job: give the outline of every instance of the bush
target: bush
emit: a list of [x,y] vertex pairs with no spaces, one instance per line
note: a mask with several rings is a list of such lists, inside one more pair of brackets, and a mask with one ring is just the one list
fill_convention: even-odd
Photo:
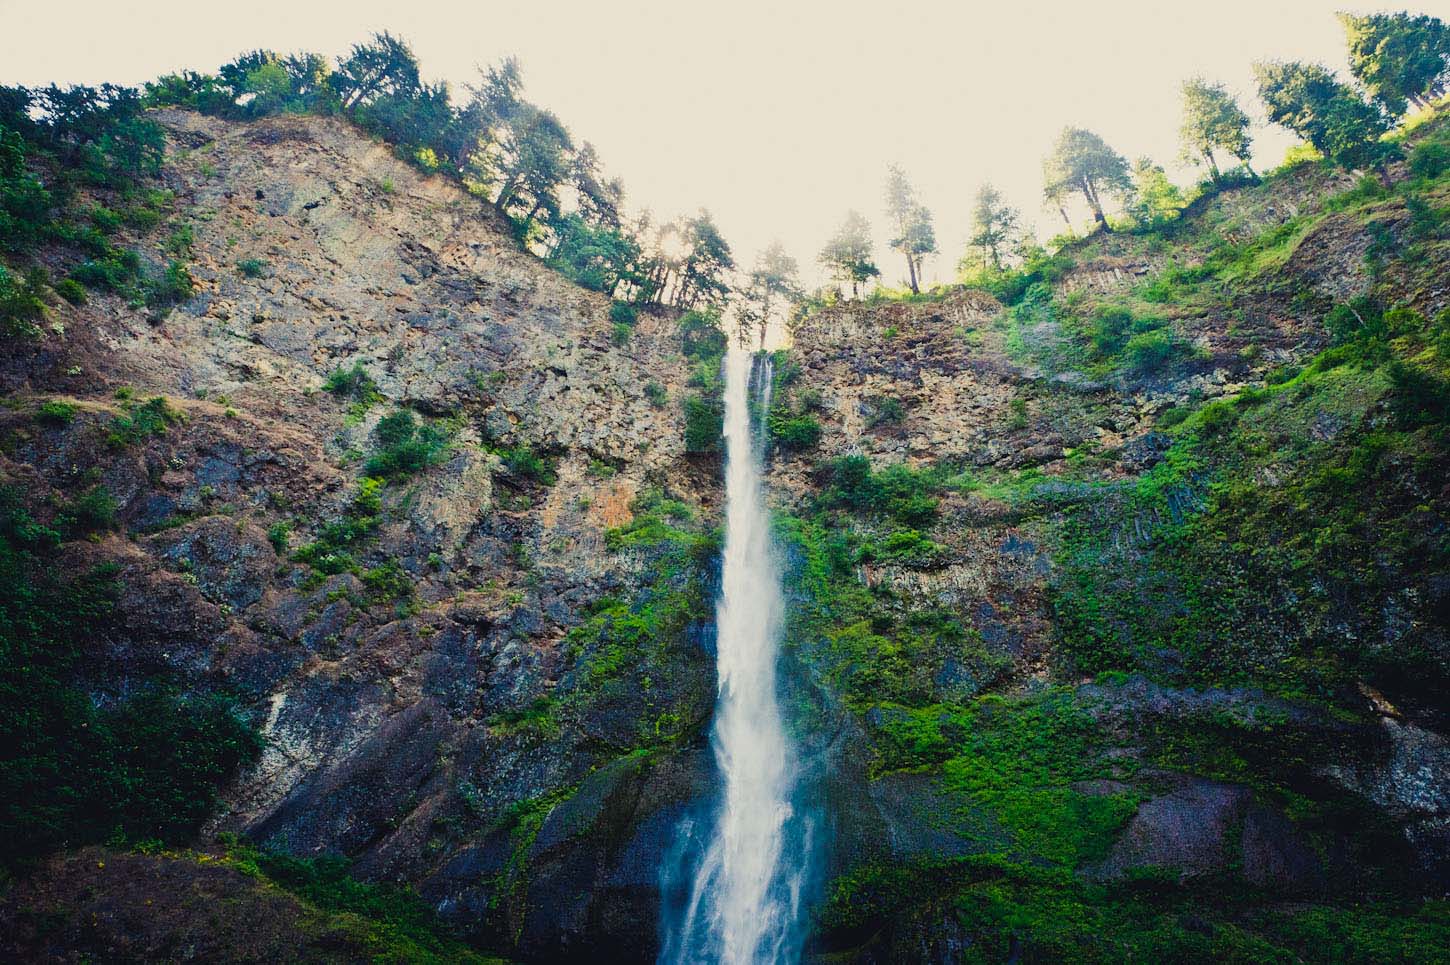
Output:
[[264,274],[268,264],[262,259],[253,257],[239,261],[236,266],[239,273],[245,277],[252,279],[261,278]]
[[173,305],[183,301],[190,297],[194,290],[194,281],[187,267],[179,261],[172,260],[159,277],[148,279],[145,285],[144,299],[147,305],[154,307],[163,307]]
[[668,402],[668,393],[664,386],[657,382],[651,381],[646,384],[644,388],[644,393],[650,404],[656,408],[661,408]]
[[66,534],[72,537],[78,537],[115,528],[118,505],[115,499],[103,485],[97,484],[62,506],[56,518],[56,525]]
[[719,401],[692,394],[685,398],[683,404],[685,420],[685,448],[688,453],[703,453],[719,451],[723,432],[723,408]]
[[683,353],[689,358],[699,361],[716,360],[723,356],[727,347],[727,338],[721,326],[719,315],[713,312],[691,311],[681,317],[679,324]]
[[1450,136],[1442,133],[1419,144],[1411,153],[1409,159],[1409,167],[1412,174],[1418,178],[1433,179],[1437,178],[1450,169]]
[[347,369],[339,367],[331,372],[324,383],[323,388],[333,395],[352,399],[357,402],[367,405],[382,401],[382,396],[372,378],[359,361]]
[[1179,353],[1179,343],[1170,332],[1159,330],[1136,334],[1129,339],[1123,350],[1124,357],[1130,366],[1139,373],[1146,373],[1156,370]]
[[828,470],[829,482],[818,497],[823,508],[840,508],[892,518],[910,526],[921,526],[932,522],[938,516],[940,481],[935,470],[916,470],[903,464],[890,466],[878,472],[873,470],[866,456],[841,456],[830,464]]
[[526,445],[520,445],[511,449],[502,450],[500,454],[505,469],[513,477],[520,480],[533,482],[546,486],[552,486],[557,480],[557,472],[554,460],[538,453]]
[[55,285],[55,291],[59,296],[72,305],[81,305],[87,301],[87,295],[84,286],[72,278],[65,278]]
[[36,418],[43,423],[57,426],[69,424],[73,419],[78,408],[73,404],[57,400],[51,400],[41,404],[37,409]]
[[119,590],[114,566],[75,575],[61,573],[49,560],[60,534],[34,523],[15,489],[0,488],[0,679],[0,865],[11,870],[20,862],[63,846],[76,847],[115,835],[179,843],[193,834],[214,806],[218,786],[260,753],[261,740],[223,695],[179,696],[144,678],[129,681],[124,699],[101,708],[80,678],[96,635],[105,630]]
[[873,428],[884,425],[893,425],[898,424],[904,419],[905,413],[904,407],[900,400],[887,396],[882,396],[867,401],[872,410],[867,422],[868,426]]
[[183,414],[171,407],[166,399],[158,396],[152,398],[129,412],[112,420],[107,442],[116,448],[143,441],[148,437],[163,434],[168,426],[183,421]]
[[401,410],[383,418],[373,432],[379,447],[366,463],[365,471],[368,476],[386,479],[395,479],[413,475],[440,461],[446,441],[444,434],[434,426],[427,424],[419,426],[411,411]]
[[770,437],[773,443],[787,451],[801,451],[813,448],[819,443],[822,433],[822,427],[816,418],[808,412],[793,416],[778,410],[771,413],[767,421]]
[[191,253],[194,245],[194,230],[190,224],[185,224],[176,228],[167,239],[164,247],[167,252],[178,257],[185,257]]
[[625,302],[613,301],[610,306],[609,315],[611,322],[628,326],[634,326],[637,321],[637,312],[633,306]]
[[617,347],[621,347],[629,342],[633,330],[631,325],[623,323],[615,323],[612,328],[611,337],[611,343]]
[[1360,297],[1334,307],[1325,317],[1325,324],[1335,343],[1343,343],[1360,339],[1381,339],[1388,333],[1383,311],[1375,301],[1366,297]]
[[30,273],[23,279],[16,279],[0,264],[0,335],[11,338],[34,338],[41,332],[37,323],[44,317],[45,306],[41,294],[43,290],[42,275]]
[[71,278],[91,289],[119,293],[129,292],[142,271],[139,255],[132,249],[110,249],[104,255],[84,261],[71,271]]
[[894,531],[881,540],[869,542],[859,550],[857,557],[860,562],[893,563],[910,567],[929,567],[938,561],[946,548],[913,529]]

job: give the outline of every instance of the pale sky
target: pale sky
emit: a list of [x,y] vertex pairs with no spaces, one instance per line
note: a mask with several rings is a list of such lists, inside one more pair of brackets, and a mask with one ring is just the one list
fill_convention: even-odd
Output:
[[[900,256],[887,250],[881,188],[888,163],[902,164],[935,215],[941,253],[926,266],[929,280],[950,279],[967,237],[972,196],[982,180],[991,180],[1050,236],[1061,223],[1040,208],[1040,159],[1065,123],[1091,128],[1129,158],[1149,154],[1185,184],[1198,175],[1176,165],[1180,81],[1195,72],[1227,83],[1257,115],[1249,65],[1258,58],[1315,59],[1344,70],[1344,45],[1334,0],[1103,0],[1099,2],[894,2],[754,0],[714,3],[577,0],[459,4],[253,0],[246,4],[0,0],[0,83],[139,83],[182,67],[210,71],[252,47],[339,55],[374,31],[387,29],[411,42],[429,79],[447,79],[458,94],[480,66],[513,53],[523,62],[526,97],[559,113],[578,139],[595,142],[609,172],[624,177],[631,209],[648,206],[658,219],[709,207],[744,267],[775,237],[799,258],[809,287],[824,281],[814,256],[850,207],[872,220],[886,283],[905,276]],[[1256,128],[1256,167],[1274,166],[1292,142],[1282,131]],[[1411,9],[1450,19],[1450,0],[1422,0]]]

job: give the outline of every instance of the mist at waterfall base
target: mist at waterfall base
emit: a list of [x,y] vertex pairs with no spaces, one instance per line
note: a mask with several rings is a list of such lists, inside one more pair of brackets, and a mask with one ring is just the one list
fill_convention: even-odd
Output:
[[727,965],[792,962],[799,959],[804,938],[803,915],[812,866],[814,823],[800,804],[801,766],[781,715],[777,676],[784,607],[779,570],[761,484],[762,442],[751,430],[751,391],[762,414],[767,410],[771,382],[770,359],[732,346],[725,357],[726,528],[716,633],[718,695],[711,741],[719,780],[717,796],[680,821],[674,848],[662,867],[661,964],[716,963]]

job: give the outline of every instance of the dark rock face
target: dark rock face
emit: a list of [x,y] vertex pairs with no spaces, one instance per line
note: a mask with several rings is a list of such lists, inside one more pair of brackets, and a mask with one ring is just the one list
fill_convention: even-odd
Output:
[[1168,776],[1169,790],[1142,803],[1104,861],[1085,870],[1090,877],[1105,880],[1121,879],[1131,870],[1160,869],[1176,876],[1180,880],[1239,872],[1252,884],[1275,888],[1289,894],[1314,890],[1324,883],[1324,870],[1311,845],[1282,813],[1255,802],[1252,792],[1245,787],[1181,775]]

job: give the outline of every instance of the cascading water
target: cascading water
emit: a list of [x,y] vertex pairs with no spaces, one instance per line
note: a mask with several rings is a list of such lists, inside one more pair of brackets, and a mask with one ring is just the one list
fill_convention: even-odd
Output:
[[[743,349],[732,347],[725,358],[726,525],[721,594],[717,606],[717,704],[712,738],[722,789],[714,824],[694,871],[688,901],[672,928],[668,926],[660,961],[672,963],[718,962],[727,965],[785,962],[799,956],[798,918],[808,832],[792,820],[793,775],[796,765],[778,705],[776,671],[783,602],[761,485],[760,452],[752,437],[749,399],[753,356]],[[760,374],[761,394],[768,398],[770,376],[764,362]]]

